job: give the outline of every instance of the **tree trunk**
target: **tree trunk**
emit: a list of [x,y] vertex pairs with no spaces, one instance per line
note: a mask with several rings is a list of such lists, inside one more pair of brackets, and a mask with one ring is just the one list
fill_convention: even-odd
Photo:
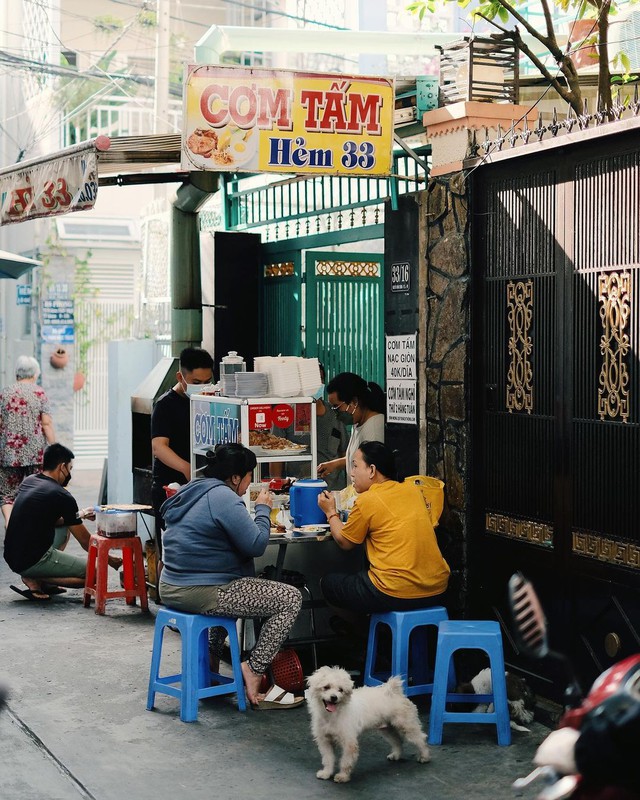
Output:
[[599,32],[599,40],[598,44],[599,56],[598,93],[600,106],[608,111],[612,108],[611,80],[611,76],[609,64],[609,52],[608,43],[610,2],[605,2],[601,11],[598,24]]

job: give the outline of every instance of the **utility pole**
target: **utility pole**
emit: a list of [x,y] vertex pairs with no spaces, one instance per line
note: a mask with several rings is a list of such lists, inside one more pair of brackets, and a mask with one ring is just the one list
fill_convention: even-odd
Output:
[[170,0],[157,0],[157,24],[155,70],[154,119],[154,132],[159,134],[172,132],[169,125],[169,75],[170,53]]

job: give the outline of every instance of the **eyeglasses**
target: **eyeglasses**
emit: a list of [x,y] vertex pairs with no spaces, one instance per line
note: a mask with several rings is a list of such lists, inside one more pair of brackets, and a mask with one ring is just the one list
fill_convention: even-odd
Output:
[[343,405],[347,405],[345,401],[343,401],[338,404],[330,406],[330,407],[332,411],[338,411]]

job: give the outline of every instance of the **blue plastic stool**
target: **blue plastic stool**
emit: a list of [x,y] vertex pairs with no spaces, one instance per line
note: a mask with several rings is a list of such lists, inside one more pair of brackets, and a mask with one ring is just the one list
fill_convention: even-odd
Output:
[[[506,686],[502,638],[499,623],[494,621],[456,621],[444,621],[439,625],[433,690],[429,726],[429,744],[438,745],[442,743],[443,728],[444,722],[496,724],[498,745],[503,746],[511,745],[511,731]],[[492,694],[485,695],[452,693],[447,691],[447,680],[453,653],[461,649],[477,649],[486,652],[489,657],[492,683]],[[481,703],[493,703],[494,711],[489,713],[457,712],[445,711],[446,702]]]
[[[232,618],[185,613],[167,608],[159,608],[156,617],[147,703],[147,710],[153,710],[156,691],[180,699],[180,719],[184,722],[194,722],[197,718],[199,699],[237,692],[239,711],[246,711],[246,700],[241,668],[241,657],[236,627],[236,619]],[[232,678],[211,671],[209,665],[208,630],[212,627],[223,627],[227,631],[230,645],[233,674]],[[179,674],[160,677],[159,673],[164,632],[166,626],[173,626],[179,630],[182,640],[182,668]],[[213,678],[219,685],[210,686]]]
[[[402,676],[406,695],[411,696],[431,693],[433,689],[433,678],[428,673],[426,639],[426,631],[416,631],[413,637],[411,651],[413,674],[409,675],[409,647],[412,631],[429,625],[438,626],[448,619],[447,609],[441,605],[404,612],[385,612],[371,615],[364,676],[364,685],[369,686],[380,685],[392,675]],[[374,673],[377,649],[377,630],[379,624],[385,624],[391,629],[392,647],[391,673]],[[452,671],[450,678],[451,686],[455,686],[455,676]]]

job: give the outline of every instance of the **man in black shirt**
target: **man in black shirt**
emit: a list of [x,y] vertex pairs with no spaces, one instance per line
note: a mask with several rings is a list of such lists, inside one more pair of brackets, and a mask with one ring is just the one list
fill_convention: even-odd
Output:
[[[78,587],[84,586],[86,559],[63,552],[71,533],[84,549],[88,550],[90,534],[81,519],[95,518],[92,508],[79,511],[76,501],[65,488],[70,481],[74,454],[62,444],[54,443],[45,450],[43,458],[43,472],[26,477],[19,488],[5,535],[4,557],[10,568],[21,575],[23,582],[28,588],[28,592],[20,592],[31,599],[46,600],[49,596],[43,585]],[[109,565],[118,570],[122,563],[121,558],[109,557]],[[68,530],[59,531],[61,526],[68,526]]]
[[153,458],[152,479],[152,501],[158,523],[156,530],[158,551],[161,557],[160,529],[163,527],[159,510],[166,497],[164,486],[175,482],[182,485],[191,480],[190,460],[191,456],[189,422],[190,408],[188,395],[198,392],[202,384],[210,384],[213,379],[213,359],[207,351],[201,348],[185,348],[180,355],[179,363],[180,369],[176,374],[177,384],[159,398],[154,407],[151,418],[151,437]]

